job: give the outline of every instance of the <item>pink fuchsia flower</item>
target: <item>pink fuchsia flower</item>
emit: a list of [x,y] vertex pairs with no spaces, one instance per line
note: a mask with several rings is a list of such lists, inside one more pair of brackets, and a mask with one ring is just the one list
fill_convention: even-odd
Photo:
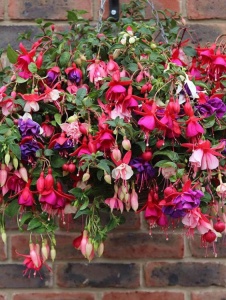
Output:
[[187,125],[186,130],[186,136],[190,138],[191,136],[191,138],[195,137],[204,133],[204,128],[198,123],[198,119],[199,121],[200,119],[194,116],[190,116],[188,120],[186,121]]
[[112,170],[112,178],[119,180],[120,178],[123,180],[127,180],[131,178],[133,174],[133,172],[132,168],[128,164],[131,158],[132,152],[130,151],[128,151],[123,158],[121,162],[121,160],[117,161],[114,161],[117,166],[116,168]]
[[182,222],[189,230],[189,235],[193,235],[194,231],[194,230],[196,227],[200,234],[202,234],[202,235],[206,233],[210,230],[216,234],[216,236],[221,236],[221,234],[215,231],[209,220],[207,219],[205,215],[201,213],[201,211],[199,207],[198,207],[188,211],[188,213],[182,218]]
[[15,66],[18,72],[19,76],[25,79],[27,79],[31,77],[32,75],[28,67],[31,62],[34,62],[34,58],[36,50],[36,48],[30,49],[32,50],[28,52],[26,48],[24,47],[22,43],[20,43],[19,47],[22,53],[18,57]]
[[76,119],[74,122],[68,123],[62,123],[60,126],[62,130],[66,133],[67,137],[71,138],[71,139],[76,141],[77,143],[82,134],[80,130],[79,123]]
[[205,140],[205,141],[200,140],[198,144],[195,147],[193,144],[189,144],[185,143],[186,144],[181,144],[182,146],[190,148],[192,150],[193,148],[193,152],[189,160],[189,161],[193,167],[197,168],[201,168],[201,170],[211,170],[216,169],[219,165],[219,161],[217,157],[215,156],[219,156],[222,157],[224,156],[215,150],[222,150],[222,146],[220,145],[216,147],[212,148],[211,149],[211,144],[209,140]]
[[101,83],[105,77],[107,77],[106,63],[103,61],[98,60],[100,59],[96,59],[94,62],[87,67],[87,71],[89,72],[89,78],[90,82],[94,83],[95,87],[98,88],[100,87]]
[[29,207],[33,206],[35,202],[34,199],[32,191],[30,190],[31,180],[29,180],[24,189],[19,192],[20,196],[19,195],[18,201],[19,205],[21,205],[23,207]]
[[29,247],[30,249],[30,251],[29,255],[27,255],[21,254],[16,251],[17,254],[25,258],[23,263],[26,267],[26,268],[23,272],[24,276],[25,274],[26,276],[29,271],[28,277],[30,277],[30,271],[34,270],[34,276],[36,276],[37,272],[39,273],[44,264],[46,266],[49,271],[51,271],[51,269],[45,262],[42,258],[41,256],[40,249],[40,245],[38,244],[30,243]]
[[105,199],[104,203],[105,202],[110,208],[112,213],[113,209],[120,210],[121,212],[122,213],[124,209],[124,207],[123,203],[119,198],[118,200],[117,193],[115,193],[113,197]]

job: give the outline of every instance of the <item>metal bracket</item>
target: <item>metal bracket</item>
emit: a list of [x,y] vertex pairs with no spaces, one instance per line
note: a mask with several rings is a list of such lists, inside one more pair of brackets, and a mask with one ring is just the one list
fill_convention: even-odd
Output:
[[109,0],[109,7],[110,13],[109,17],[114,19],[116,22],[119,18],[119,0]]

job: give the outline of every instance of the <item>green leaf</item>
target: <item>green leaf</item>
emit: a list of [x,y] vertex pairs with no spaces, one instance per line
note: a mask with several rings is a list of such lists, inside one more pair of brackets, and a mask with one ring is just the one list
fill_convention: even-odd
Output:
[[18,76],[16,78],[16,82],[19,83],[24,83],[28,81],[28,79],[20,78],[22,77]]
[[102,170],[107,172],[109,174],[110,173],[110,169],[108,165],[105,160],[101,160],[99,164],[98,163],[97,167]]
[[57,124],[60,125],[62,123],[61,120],[61,115],[57,113],[58,114],[54,114],[54,118]]
[[30,231],[31,230],[32,231],[34,229],[42,226],[42,224],[39,219],[35,218],[33,219],[29,222],[27,230]]
[[9,217],[13,217],[14,216],[18,213],[20,206],[18,203],[17,199],[14,200],[9,204],[5,210],[5,212]]
[[20,220],[20,224],[21,226],[27,222],[25,221],[27,221],[32,218],[33,214],[31,212],[27,212],[23,214],[21,219]]
[[79,210],[83,210],[87,208],[89,204],[89,198],[87,196],[83,195],[83,198],[84,202],[79,209]]
[[183,48],[183,50],[187,56],[193,57],[197,55],[197,51],[192,47],[191,46],[187,46]]
[[17,61],[18,55],[16,51],[9,45],[8,44],[7,51],[7,58],[9,59],[10,63],[15,64]]
[[60,57],[59,62],[60,66],[63,67],[67,67],[68,63],[70,59],[70,52],[63,52]]
[[81,216],[82,215],[90,215],[91,213],[90,209],[88,208],[87,208],[83,210],[78,210],[74,218],[75,219]]
[[162,150],[154,152],[153,157],[158,155],[165,156],[166,156],[173,161],[179,161],[179,156],[176,152],[169,150],[165,150],[163,151]]
[[13,127],[14,126],[14,122],[9,118],[6,118],[5,120],[7,124],[9,127]]
[[177,165],[173,162],[171,162],[166,160],[162,160],[158,162],[154,165],[154,167],[158,167],[165,168],[172,167],[176,169],[177,167]]
[[28,66],[29,71],[33,74],[36,73],[37,73],[37,67],[35,63],[33,62],[31,62]]
[[203,127],[206,128],[210,128],[214,126],[216,120],[215,116],[215,112],[214,114],[207,118],[203,119],[203,124],[204,122]]
[[87,90],[85,88],[81,88],[79,89],[78,90],[76,96],[76,104],[81,104],[82,101],[87,94]]
[[209,202],[213,199],[212,198],[211,194],[210,194],[206,192],[204,193],[204,197],[201,198],[201,201],[208,203]]
[[46,156],[50,156],[53,155],[54,151],[53,153],[53,150],[49,149],[45,149],[44,152],[45,157]]
[[9,144],[9,148],[16,157],[20,160],[21,158],[21,150],[19,146],[20,145],[14,144]]
[[83,190],[79,188],[74,188],[70,190],[69,189],[69,193],[70,193],[76,197],[81,198],[83,194]]

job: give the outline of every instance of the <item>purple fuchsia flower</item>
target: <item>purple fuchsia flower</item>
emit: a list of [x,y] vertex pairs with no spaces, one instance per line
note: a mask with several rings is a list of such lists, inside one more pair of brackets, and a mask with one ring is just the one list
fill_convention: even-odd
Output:
[[133,159],[132,159],[130,163],[130,166],[136,170],[136,184],[140,185],[140,190],[146,185],[147,187],[150,180],[150,179],[154,177],[156,173],[156,171],[151,164],[147,161],[145,161],[142,157],[138,157]]
[[196,106],[196,109],[200,114],[205,116],[208,117],[214,114],[215,113],[218,118],[222,118],[225,115],[226,111],[226,106],[223,101],[219,98],[218,97],[214,97],[214,98],[209,99],[205,102],[207,103],[200,104]]
[[34,160],[36,151],[40,149],[39,145],[38,145],[37,141],[33,140],[30,140],[25,142],[20,145],[21,152],[21,156],[22,160],[28,161],[29,162]]
[[18,127],[20,132],[22,136],[22,137],[29,136],[33,136],[37,137],[41,132],[42,130],[39,124],[32,120],[31,114],[25,113],[23,117],[18,119]]
[[59,76],[60,72],[60,71],[59,67],[54,67],[50,69],[47,73],[46,80],[48,85],[50,85],[50,86],[55,84]]
[[67,73],[68,80],[72,82],[73,83],[79,84],[81,82],[82,76],[82,71],[79,69],[74,65],[75,66],[70,67],[65,70],[66,75]]
[[163,206],[162,210],[164,214],[169,215],[173,218],[177,218],[184,217],[186,214],[188,210],[192,210],[200,205],[200,200],[204,195],[202,191],[198,190],[192,190],[190,187],[187,191],[177,196],[173,199],[169,205]]

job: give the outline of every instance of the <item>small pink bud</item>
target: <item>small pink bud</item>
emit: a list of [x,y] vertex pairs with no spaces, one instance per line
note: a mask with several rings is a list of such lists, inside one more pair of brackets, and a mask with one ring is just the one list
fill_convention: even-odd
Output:
[[139,203],[138,205],[138,195],[135,190],[136,189],[133,189],[131,195],[130,200],[132,209],[135,211],[137,211],[138,207]]
[[112,151],[112,156],[115,161],[117,161],[121,160],[122,154],[121,156],[121,152],[118,148],[118,146],[116,146]]
[[8,174],[5,168],[5,165],[2,164],[0,172],[0,185],[2,188],[5,184],[7,179],[7,174]]
[[26,182],[28,182],[28,174],[26,168],[21,165],[21,167],[19,169],[19,173],[22,179]]

